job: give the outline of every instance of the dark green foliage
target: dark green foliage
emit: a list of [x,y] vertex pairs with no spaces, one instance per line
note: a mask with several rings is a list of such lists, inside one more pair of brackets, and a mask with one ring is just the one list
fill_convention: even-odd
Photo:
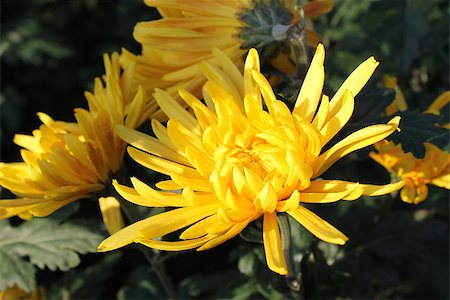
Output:
[[430,142],[443,149],[448,148],[449,138],[448,130],[437,125],[442,121],[442,117],[435,115],[422,113],[415,111],[406,111],[395,114],[401,116],[401,126],[400,124],[401,131],[393,134],[388,138],[397,144],[401,142],[402,148],[405,152],[412,152],[417,157],[422,158],[425,154],[425,149],[423,145],[424,142]]
[[89,228],[73,223],[60,223],[49,218],[45,219],[34,219],[15,227],[10,226],[8,221],[3,220],[0,224],[0,271],[2,276],[0,278],[0,290],[15,284],[27,291],[33,290],[36,286],[34,276],[35,270],[33,265],[41,269],[47,268],[53,271],[57,270],[66,271],[77,266],[80,262],[79,254],[84,254],[90,252],[95,252],[98,244],[101,240],[101,236],[95,233],[91,232]]
[[349,122],[335,139],[336,140],[342,139],[344,136],[364,127],[375,124],[386,123],[395,116],[401,116],[400,126],[400,131],[394,133],[387,137],[387,140],[392,141],[397,144],[401,144],[404,152],[412,152],[415,157],[423,158],[425,154],[424,142],[428,142],[433,144],[442,149],[448,148],[449,138],[448,130],[439,125],[446,123],[445,115],[437,115],[409,110],[395,113],[390,116],[386,116],[384,110],[393,100],[395,96],[395,92],[391,89],[378,88],[373,85],[367,85],[355,99],[355,110]]

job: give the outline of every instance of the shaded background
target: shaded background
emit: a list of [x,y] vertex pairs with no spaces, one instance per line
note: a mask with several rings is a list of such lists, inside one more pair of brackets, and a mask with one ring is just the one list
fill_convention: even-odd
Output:
[[[0,54],[1,58],[0,111],[1,161],[6,162],[20,160],[18,148],[11,142],[15,133],[29,133],[40,124],[35,112],[43,111],[58,120],[73,121],[73,107],[86,107],[83,91],[90,90],[94,77],[103,75],[102,53],[116,51],[123,47],[138,53],[139,47],[131,35],[134,23],[154,18],[157,14],[140,1],[78,0],[67,1],[45,0],[1,0]],[[299,226],[292,224],[296,254],[295,259],[303,273],[306,298],[424,298],[449,299],[449,192],[445,190],[431,187],[429,199],[416,206],[405,204],[395,195],[329,205],[311,206],[312,210],[339,228],[351,238],[346,246],[336,246],[319,242]],[[314,19],[317,31],[322,34],[327,49],[326,70],[326,91],[335,91],[348,74],[363,60],[373,54],[381,63],[376,74],[395,74],[411,108],[423,110],[442,92],[449,89],[449,1],[419,0],[372,1],[346,0],[337,2],[333,13]],[[282,298],[290,295],[283,278],[271,273],[265,265],[262,246],[237,237],[221,246],[203,253],[189,252],[169,255],[166,261],[169,274],[177,285],[181,298]],[[149,298],[165,298],[164,293],[140,253],[134,249],[127,248],[114,253],[84,256],[82,265],[67,273],[40,270],[37,281],[45,287],[49,298],[60,299],[63,292],[75,299],[119,298],[124,299]],[[328,174],[330,178],[345,178],[388,182],[389,175],[371,160],[351,155],[333,167]],[[92,203],[82,203],[78,214],[98,216],[98,207]],[[258,231],[258,223],[251,227]]]

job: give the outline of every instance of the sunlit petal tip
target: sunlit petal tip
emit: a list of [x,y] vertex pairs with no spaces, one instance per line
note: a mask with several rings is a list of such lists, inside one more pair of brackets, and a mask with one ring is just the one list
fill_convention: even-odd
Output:
[[402,130],[397,126],[399,126],[401,118],[400,116],[397,116],[393,118],[388,122],[389,125],[393,125],[397,127],[396,130],[398,131]]
[[316,48],[316,50],[314,54],[313,59],[312,61],[315,63],[320,63],[318,64],[323,65],[325,57],[325,49],[322,43],[319,43]]

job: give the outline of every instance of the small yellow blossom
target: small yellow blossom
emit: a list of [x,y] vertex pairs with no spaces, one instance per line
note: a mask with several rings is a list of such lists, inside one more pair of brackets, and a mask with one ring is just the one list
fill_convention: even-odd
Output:
[[75,109],[76,122],[68,122],[56,121],[44,113],[37,113],[43,124],[30,135],[17,134],[14,139],[15,143],[23,148],[20,153],[24,162],[0,163],[0,185],[17,195],[18,199],[0,200],[0,219],[7,218],[17,215],[26,219],[32,216],[46,216],[63,206],[77,200],[89,197],[102,190],[111,183],[111,176],[121,168],[126,143],[114,133],[114,126],[118,124],[131,128],[135,128],[148,118],[151,108],[146,100],[146,94],[143,88],[137,88],[133,79],[134,65],[130,64],[122,73],[119,61],[119,54],[115,53],[110,57],[105,54],[104,59],[106,73],[103,77],[104,85],[99,77],[95,81],[94,92],[85,94],[90,109]]
[[[167,175],[171,178],[157,183],[155,189],[136,178],[131,178],[133,188],[114,182],[115,189],[126,199],[138,205],[153,207],[176,207],[174,209],[131,224],[105,240],[99,246],[99,251],[110,251],[134,242],[158,249],[174,251],[190,249],[205,250],[216,246],[236,236],[252,221],[263,217],[263,238],[267,263],[270,269],[280,274],[288,273],[283,253],[277,218],[277,213],[287,213],[320,239],[334,244],[344,244],[348,237],[305,207],[303,203],[328,203],[340,200],[354,200],[363,195],[375,196],[389,193],[403,187],[403,182],[379,186],[338,180],[328,180],[319,178],[325,171],[341,158],[354,151],[382,140],[398,128],[399,118],[393,118],[389,123],[370,126],[353,133],[324,151],[323,148],[347,122],[353,113],[354,98],[371,76],[379,63],[372,57],[366,60],[351,74],[331,100],[323,94],[325,53],[323,46],[319,45],[300,91],[292,113],[283,101],[277,100],[269,83],[261,73],[258,52],[254,49],[250,50],[246,60],[243,76],[228,55],[218,50],[213,51],[219,66],[204,62],[199,66],[209,81],[203,87],[204,103],[182,88],[179,93],[188,107],[188,111],[167,93],[157,88],[155,94],[156,100],[169,119],[166,127],[156,120],[151,121],[155,138],[120,125],[116,127],[117,134],[130,144],[128,152],[134,160],[148,168]],[[167,234],[185,228],[178,241],[164,241],[159,239]]]
[[[201,95],[201,88],[206,79],[200,71],[200,62],[206,60],[214,64],[213,48],[219,48],[237,65],[241,67],[243,63],[243,57],[247,50],[240,48],[243,42],[239,37],[240,28],[245,24],[239,19],[239,13],[246,8],[251,8],[253,0],[219,0],[215,1],[205,0],[194,1],[178,0],[145,0],[146,5],[156,8],[161,15],[162,19],[137,23],[133,36],[142,46],[142,53],[138,56],[124,49],[121,58],[125,64],[136,62],[136,79],[149,93],[153,93],[155,88],[163,89],[182,102],[178,97],[177,88],[183,88],[197,96]],[[334,0],[317,0],[306,2],[303,7],[304,13],[306,18],[323,14],[329,12],[334,4]],[[285,0],[284,4],[292,13],[292,23],[298,22],[299,16],[294,0]],[[309,26],[306,31],[306,39],[315,47],[320,40],[317,35]],[[279,64],[283,70],[292,69],[285,55],[281,55],[274,63]],[[158,118],[165,118],[160,110]]]
[[[369,156],[388,170],[395,178],[399,178],[405,181],[405,185],[400,192],[401,199],[405,202],[413,204],[417,204],[425,200],[428,195],[428,189],[427,185],[430,184],[444,188],[450,189],[450,153],[442,150],[430,143],[424,143],[425,151],[425,156],[422,158],[417,158],[411,152],[405,153],[400,145],[396,145],[392,142],[384,140],[374,144],[376,152],[371,152]],[[446,91],[439,96],[430,106],[425,112],[428,113],[439,114],[441,109],[447,105],[450,101],[450,91]],[[386,113],[395,113],[398,109],[402,111],[407,109],[407,104],[396,82],[386,87],[395,88],[397,95],[391,107]],[[442,127],[450,128],[448,123]]]
[[376,152],[371,152],[370,156],[389,171],[396,177],[400,178],[406,182],[400,193],[401,199],[405,202],[413,204],[418,204],[427,198],[428,194],[428,184],[432,184],[443,188],[450,189],[450,153],[441,150],[432,144],[428,143],[424,143],[426,151],[424,158],[416,158],[410,153],[406,153],[402,150],[401,145],[395,145],[393,142],[383,141],[375,144]]

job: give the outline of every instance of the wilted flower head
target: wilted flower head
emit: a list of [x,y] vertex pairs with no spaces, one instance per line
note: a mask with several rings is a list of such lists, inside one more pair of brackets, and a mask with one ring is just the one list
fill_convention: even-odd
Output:
[[[405,185],[400,192],[401,199],[405,202],[413,204],[417,204],[425,200],[428,195],[428,189],[427,185],[430,184],[444,188],[450,189],[450,153],[440,149],[436,146],[430,143],[424,143],[425,151],[425,156],[422,158],[415,157],[411,152],[405,153],[400,144],[397,145],[392,142],[386,141],[381,141],[375,144],[376,152],[371,152],[370,155],[373,159],[388,170],[396,180],[400,179],[405,181]],[[446,91],[439,96],[430,106],[425,112],[428,113],[439,114],[441,110],[450,102],[450,91]],[[407,106],[402,94],[399,97],[400,90],[396,84],[391,88],[396,88],[397,96],[393,104],[388,112],[394,112],[398,109],[405,110]],[[442,127],[449,128],[449,124],[446,124]],[[401,102],[395,102],[400,98]]]
[[[148,218],[126,227],[101,243],[98,251],[108,251],[136,242],[153,248],[173,251],[189,249],[205,250],[214,247],[239,234],[251,222],[263,216],[263,239],[268,266],[277,273],[286,274],[286,262],[282,253],[277,214],[285,212],[322,240],[343,245],[348,238],[331,225],[303,206],[302,203],[326,203],[342,200],[354,200],[363,195],[379,195],[389,193],[400,188],[403,182],[379,186],[336,180],[326,180],[317,178],[343,156],[383,139],[397,129],[399,118],[394,118],[387,124],[370,126],[353,133],[323,152],[323,148],[347,122],[352,114],[354,102],[353,95],[357,94],[368,80],[378,64],[373,57],[361,64],[349,77],[330,101],[322,92],[324,81],[324,47],[319,45],[292,112],[282,101],[276,99],[270,84],[261,73],[258,52],[253,49],[248,53],[243,76],[228,56],[217,50],[213,52],[220,68],[204,61],[200,66],[208,81],[203,88],[204,103],[185,90],[180,90],[180,95],[192,111],[193,115],[163,90],[156,90],[155,97],[169,119],[166,127],[154,119],[152,123],[155,138],[122,126],[116,126],[117,133],[132,146],[127,149],[132,158],[147,168],[169,175],[170,179],[156,184],[160,190],[156,190],[136,178],[131,178],[133,188],[115,183],[115,188],[124,198],[138,205],[154,207],[174,207],[178,208]],[[188,227],[180,235],[180,241],[160,241],[161,236]]]
[[[255,4],[260,3],[265,10],[265,15],[276,17],[285,23],[286,27],[298,22],[300,16],[293,0],[277,1],[228,0],[212,1],[207,0],[195,1],[169,0],[145,0],[146,5],[156,8],[161,15],[162,19],[138,23],[134,30],[133,36],[142,46],[142,55],[136,55],[124,50],[122,56],[124,63],[136,62],[136,77],[139,83],[145,87],[148,92],[153,92],[155,88],[165,89],[171,96],[178,97],[177,88],[183,88],[197,96],[201,95],[201,87],[205,81],[199,67],[200,62],[206,60],[214,64],[213,48],[218,48],[224,53],[238,66],[242,66],[244,53],[251,47],[244,46],[245,42],[240,31],[248,25],[242,19],[243,11],[252,12]],[[326,13],[332,9],[335,0],[307,1],[304,7],[305,18]],[[319,41],[318,35],[308,27],[306,31],[306,38],[315,47]],[[282,55],[274,64],[280,64],[284,71],[287,67],[286,56]],[[274,6],[278,7],[277,13],[269,13]],[[267,30],[271,30],[272,26],[266,26]],[[249,34],[253,39],[257,34]],[[264,35],[260,35],[259,40],[264,39]],[[259,15],[256,19],[262,19]]]
[[9,200],[0,200],[0,218],[6,218],[17,215],[28,219],[31,215],[46,216],[63,206],[76,200],[89,197],[102,190],[111,183],[111,176],[120,169],[126,145],[112,130],[118,124],[135,129],[148,117],[150,111],[143,88],[137,88],[133,81],[134,64],[129,65],[122,73],[118,56],[117,52],[111,56],[104,55],[105,68],[104,83],[97,77],[93,93],[85,92],[89,109],[74,109],[77,123],[56,121],[44,113],[37,113],[43,124],[30,135],[17,134],[13,141],[24,149],[20,150],[23,162],[0,164],[0,185],[17,195],[19,199]]

